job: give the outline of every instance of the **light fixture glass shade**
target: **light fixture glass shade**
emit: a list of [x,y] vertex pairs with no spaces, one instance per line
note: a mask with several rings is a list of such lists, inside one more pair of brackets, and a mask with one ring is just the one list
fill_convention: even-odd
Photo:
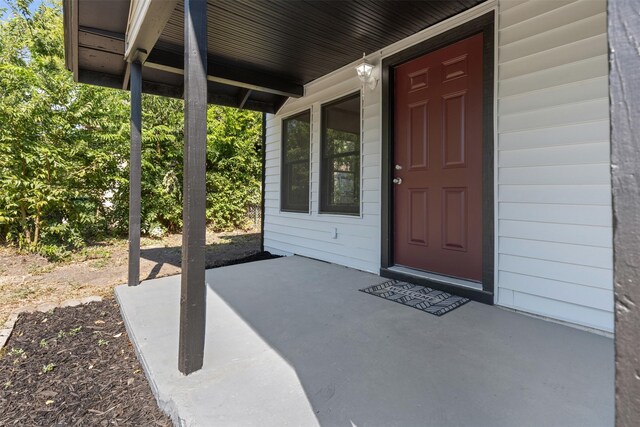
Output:
[[378,80],[373,76],[374,66],[368,63],[365,58],[364,52],[363,55],[362,62],[356,66],[356,71],[359,79],[363,84],[367,86],[372,90],[377,86]]
[[374,67],[363,60],[361,64],[356,67],[357,74],[360,80],[364,83],[371,77],[372,73]]

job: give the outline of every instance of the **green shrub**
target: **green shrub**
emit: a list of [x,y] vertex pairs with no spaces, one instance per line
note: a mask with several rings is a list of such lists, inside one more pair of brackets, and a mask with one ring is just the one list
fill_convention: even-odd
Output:
[[[122,91],[74,83],[64,64],[63,31],[60,1],[51,5],[41,4],[34,13],[29,12],[30,1],[21,0],[19,6],[12,2],[14,14],[0,22],[0,176],[0,237],[25,249],[38,252],[51,259],[60,259],[94,241],[112,236],[126,236],[128,228],[129,126],[129,94]],[[216,230],[228,230],[247,226],[246,209],[260,202],[261,114],[211,105],[208,112],[207,165],[207,220]],[[141,232],[156,237],[182,229],[182,205],[184,125],[183,101],[143,95]]]

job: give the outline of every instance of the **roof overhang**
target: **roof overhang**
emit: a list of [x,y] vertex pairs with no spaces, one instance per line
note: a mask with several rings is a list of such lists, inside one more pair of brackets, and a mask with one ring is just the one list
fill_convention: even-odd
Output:
[[[374,52],[483,2],[483,0],[435,1],[346,1],[342,2],[316,1],[208,0],[208,102],[266,112],[276,112],[289,97],[301,97],[304,93],[304,85],[361,58],[363,52]],[[183,64],[184,0],[64,0],[65,53],[67,66],[78,82],[123,89],[128,89],[130,62],[139,60],[143,65],[143,92],[178,98],[183,96]]]

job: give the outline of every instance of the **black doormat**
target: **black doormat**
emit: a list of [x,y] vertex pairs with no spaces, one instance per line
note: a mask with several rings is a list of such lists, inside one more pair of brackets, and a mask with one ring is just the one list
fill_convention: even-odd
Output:
[[469,302],[469,299],[427,287],[396,280],[392,280],[384,283],[371,286],[360,290],[360,291],[412,307],[437,316],[441,316],[446,313]]

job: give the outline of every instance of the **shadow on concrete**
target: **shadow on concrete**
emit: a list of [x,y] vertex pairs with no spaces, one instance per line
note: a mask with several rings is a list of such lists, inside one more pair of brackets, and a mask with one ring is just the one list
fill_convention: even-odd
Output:
[[[260,255],[260,245],[258,237],[259,233],[224,236],[225,242],[213,243],[206,245],[205,265],[207,269],[243,262],[249,262],[254,260],[269,259],[269,257],[264,255]],[[173,246],[169,247],[163,247],[141,248],[141,258],[151,261],[156,263],[151,270],[147,277],[141,280],[148,280],[156,278],[165,264],[171,265],[177,267],[181,267],[181,259],[182,255],[181,246]]]
[[207,272],[211,289],[248,325],[294,369],[320,426],[377,426],[455,426],[462,425],[485,426],[612,426],[614,411],[614,368],[613,341],[606,337],[473,302],[439,317],[362,293],[358,289],[385,280],[377,276],[296,256],[266,263],[247,264],[240,270],[223,269]]

